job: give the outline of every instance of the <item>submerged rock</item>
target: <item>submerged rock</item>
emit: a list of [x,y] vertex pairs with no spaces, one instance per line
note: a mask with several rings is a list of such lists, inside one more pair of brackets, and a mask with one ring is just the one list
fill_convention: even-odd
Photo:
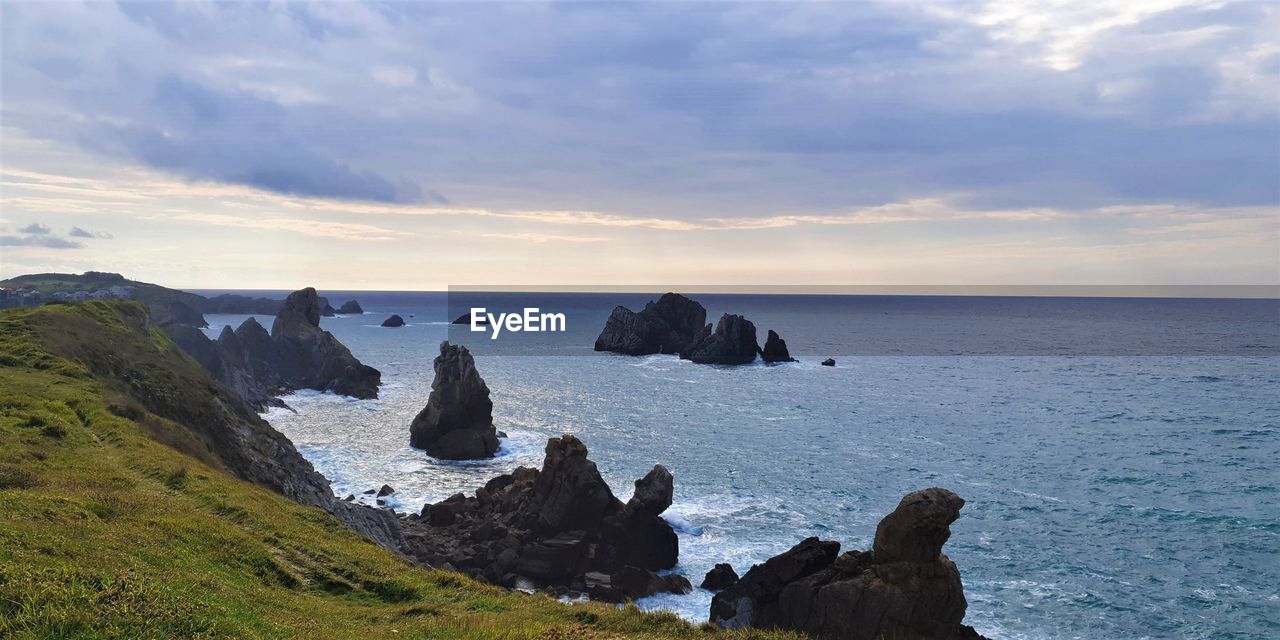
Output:
[[407,524],[406,552],[434,567],[449,564],[478,578],[510,587],[525,581],[541,587],[582,591],[598,599],[621,601],[664,591],[685,592],[691,587],[684,578],[657,575],[653,572],[676,565],[679,539],[660,514],[670,505],[673,482],[669,471],[658,465],[636,484],[636,492],[625,505],[615,497],[588,455],[587,447],[575,437],[568,435],[548,440],[541,470],[522,467],[491,480],[471,497],[459,494],[423,508],[422,517]]
[[796,360],[791,357],[787,348],[786,344],[774,330],[769,330],[765,344],[761,352],[761,357],[764,362],[772,363],[775,362],[793,362]]
[[337,310],[337,314],[348,315],[356,315],[363,314],[364,311],[356,300],[351,300],[342,304]]
[[697,339],[685,350],[680,352],[680,357],[700,364],[745,364],[754,361],[760,349],[756,340],[756,330],[754,324],[740,315],[724,314],[717,323],[713,332],[710,325],[706,325]]
[[433,360],[434,376],[427,404],[414,419],[410,427],[410,446],[424,449],[434,457],[448,459],[470,459],[492,457],[499,445],[492,417],[492,405],[488,388],[475,366],[474,360],[467,348],[444,341],[440,346],[440,355]]
[[940,550],[950,535],[949,526],[957,518],[964,501],[949,490],[934,488],[908,494],[878,526],[872,551],[852,551],[838,556],[840,543],[808,538],[788,551],[753,567],[736,583],[716,595],[711,606],[711,621],[725,628],[775,628],[800,631],[818,639],[874,640],[881,638],[905,638],[923,640],[955,640],[982,637],[962,622],[967,607],[958,569]]
[[668,354],[678,353],[692,342],[705,323],[706,312],[702,305],[682,295],[668,292],[655,301],[651,301],[638,313],[621,306],[614,309],[594,345],[595,351],[607,351],[629,355]]
[[393,314],[381,323],[381,327],[389,327],[393,328],[397,327],[401,327],[405,325],[405,321],[401,316]]

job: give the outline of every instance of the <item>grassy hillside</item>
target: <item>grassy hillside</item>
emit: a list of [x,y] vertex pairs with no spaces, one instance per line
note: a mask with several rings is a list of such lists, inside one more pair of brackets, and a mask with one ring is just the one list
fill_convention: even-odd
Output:
[[[0,638],[175,638],[198,637],[327,638],[779,638],[792,636],[757,633],[727,633],[688,625],[674,616],[589,604],[568,606],[541,595],[512,594],[453,573],[415,567],[351,532],[323,510],[296,504],[267,489],[231,476],[211,452],[207,426],[183,424],[148,411],[159,399],[176,407],[210,393],[208,378],[160,332],[147,326],[144,307],[132,302],[91,302],[0,311]],[[194,413],[178,419],[199,421],[202,414]]]

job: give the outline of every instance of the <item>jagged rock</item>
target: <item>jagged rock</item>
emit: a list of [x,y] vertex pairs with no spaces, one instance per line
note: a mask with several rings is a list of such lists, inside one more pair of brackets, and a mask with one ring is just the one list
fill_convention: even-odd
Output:
[[492,417],[492,406],[488,388],[475,366],[474,360],[467,348],[444,341],[440,346],[440,354],[433,363],[435,373],[428,403],[414,419],[410,427],[410,446],[424,449],[434,457],[448,459],[470,459],[492,457],[499,447]]
[[761,357],[764,362],[793,362],[796,360],[790,356],[786,343],[779,336],[774,330],[769,330],[765,344],[761,352]]
[[356,300],[351,300],[342,304],[337,310],[337,314],[348,315],[356,315],[363,314],[364,311]]
[[398,315],[392,315],[381,323],[381,327],[389,327],[393,328],[397,327],[401,327],[405,325],[404,319]]
[[328,332],[319,327],[321,309],[314,288],[306,288],[290,294],[275,319],[270,333],[275,353],[274,367],[284,386],[328,391],[360,398],[376,398],[381,372],[359,362],[350,351]]
[[830,358],[823,360],[820,364],[823,366],[827,366],[832,367],[836,366],[836,362],[834,358]]
[[385,484],[378,490],[376,497],[384,497],[395,493],[395,489],[389,485]]
[[739,579],[738,575],[731,565],[724,563],[719,563],[714,566],[705,576],[699,588],[701,588],[713,591],[718,591],[729,587],[736,583]]
[[336,317],[336,310],[331,305],[326,297],[319,297],[318,300],[321,307],[321,317]]
[[188,325],[192,327],[207,327],[207,321],[199,311],[186,303],[176,299],[155,300],[148,303],[152,322],[157,326],[164,327],[175,324]]
[[962,622],[967,607],[958,569],[940,550],[950,534],[949,525],[957,518],[964,501],[949,490],[934,488],[908,494],[878,526],[873,551],[852,551],[837,557],[839,543],[809,538],[788,551],[751,568],[739,581],[716,595],[711,605],[711,621],[725,628],[759,627],[801,631],[817,639],[875,640],[886,637],[919,640],[955,640],[982,637]]
[[706,325],[696,339],[684,350],[680,352],[680,358],[703,364],[745,364],[754,361],[760,349],[756,340],[756,332],[754,324],[740,315],[724,314],[717,323],[713,333],[710,325]]
[[614,309],[594,345],[595,351],[609,351],[628,355],[669,354],[678,353],[691,343],[705,323],[706,312],[702,305],[684,296],[668,292],[655,301],[650,301],[638,314],[620,305]]
[[459,494],[423,508],[422,517],[406,525],[406,550],[419,560],[439,567],[446,563],[490,581],[512,587],[518,580],[560,590],[585,591],[597,600],[624,601],[663,591],[687,592],[688,581],[678,576],[658,576],[653,572],[676,565],[679,543],[672,528],[659,515],[670,503],[672,476],[660,465],[636,483],[637,491],[626,505],[613,496],[581,441],[570,435],[548,440],[542,470],[522,467],[491,480],[471,497]]

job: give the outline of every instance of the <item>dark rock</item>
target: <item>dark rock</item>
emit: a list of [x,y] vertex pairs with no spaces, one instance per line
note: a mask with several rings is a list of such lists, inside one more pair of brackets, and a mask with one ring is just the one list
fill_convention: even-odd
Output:
[[570,435],[548,440],[542,470],[522,467],[491,480],[471,497],[459,495],[423,508],[422,519],[408,523],[406,551],[420,560],[438,566],[446,562],[480,573],[485,580],[510,586],[518,580],[558,591],[585,591],[595,598],[618,602],[662,591],[687,591],[689,582],[678,576],[659,576],[653,572],[676,565],[679,539],[660,514],[670,505],[672,486],[671,474],[659,465],[636,483],[636,493],[626,505],[613,496],[581,441]]
[[349,494],[342,500],[346,502],[351,502],[355,500],[355,495],[353,494]]
[[252,297],[234,294],[224,294],[204,300],[201,310],[205,313],[212,314],[251,314],[276,315],[283,304],[283,300],[260,297]]
[[410,427],[410,446],[424,449],[434,457],[448,459],[470,459],[492,457],[499,447],[492,417],[492,403],[489,397],[489,389],[475,367],[474,359],[466,348],[446,342],[441,343],[440,354],[433,362],[435,375],[427,404],[414,419]]
[[275,355],[274,366],[284,386],[294,388],[307,388],[338,393],[364,399],[376,398],[381,372],[359,362],[350,351],[328,332],[319,327],[321,309],[314,288],[307,288],[290,294],[275,319],[271,332]]
[[362,493],[365,495],[374,495],[378,492],[377,491],[376,489],[369,489],[365,491]]
[[381,327],[401,327],[405,325],[404,319],[398,315],[392,315],[381,323]]
[[962,622],[967,607],[958,569],[940,550],[965,501],[948,490],[935,488],[908,494],[878,526],[873,551],[851,551],[837,557],[840,544],[810,538],[786,552],[750,569],[738,582],[717,594],[712,602],[711,621],[725,628],[758,627],[800,631],[818,639],[874,640],[881,638],[944,640],[982,637]]
[[[453,320],[452,324],[459,325],[471,325],[471,317],[469,312],[468,312]],[[487,325],[487,318],[482,316],[478,320],[478,325]]]
[[614,309],[594,345],[595,351],[607,351],[630,355],[645,355],[658,353],[671,354],[680,352],[692,342],[705,323],[706,311],[699,303],[676,293],[666,293],[655,302],[651,301],[638,313],[620,306]]
[[156,300],[148,303],[152,321],[156,326],[164,327],[174,324],[188,325],[192,327],[207,327],[207,322],[201,312],[184,302],[176,299],[167,300]]
[[680,352],[680,357],[701,364],[745,364],[754,361],[760,350],[756,340],[756,332],[754,324],[740,315],[724,314],[717,323],[713,333],[707,324],[697,338],[684,350]]
[[765,344],[761,352],[761,357],[764,362],[793,362],[796,360],[790,356],[786,343],[779,336],[774,330],[769,330]]
[[336,310],[331,305],[326,297],[319,297],[318,300],[321,307],[321,317],[336,317]]
[[337,314],[348,315],[356,315],[363,314],[364,311],[356,300],[351,300],[342,304],[337,310]]
[[377,491],[377,497],[384,497],[395,493],[395,489],[389,485],[385,484]]
[[731,565],[724,563],[720,563],[715,565],[706,575],[700,586],[701,588],[713,591],[718,591],[729,587],[736,583],[739,579],[738,575]]
[[823,366],[827,366],[832,367],[836,366],[836,362],[833,358],[829,358],[822,361],[821,364]]

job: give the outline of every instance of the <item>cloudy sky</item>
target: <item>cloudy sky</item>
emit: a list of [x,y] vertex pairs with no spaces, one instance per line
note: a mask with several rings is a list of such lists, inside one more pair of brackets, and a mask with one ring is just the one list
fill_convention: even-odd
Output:
[[977,0],[948,2],[544,4],[0,3],[0,272],[109,270],[174,287],[423,289],[473,284],[1204,284],[1280,282],[1280,3],[1187,0]]

